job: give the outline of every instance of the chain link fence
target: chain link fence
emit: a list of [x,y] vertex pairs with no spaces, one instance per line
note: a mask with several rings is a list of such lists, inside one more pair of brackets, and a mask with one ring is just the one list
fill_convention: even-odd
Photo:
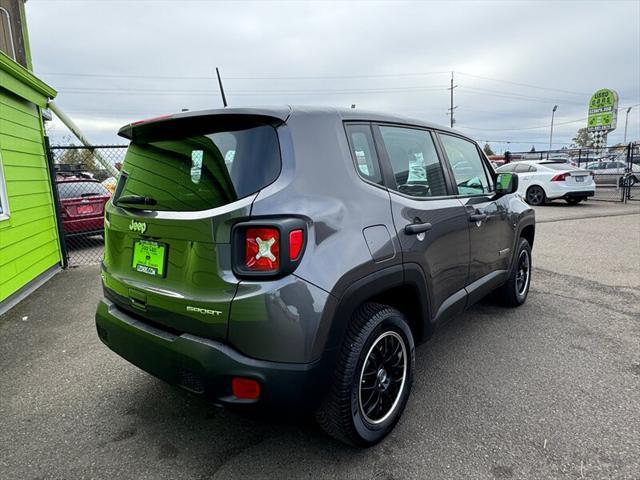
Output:
[[119,170],[126,151],[127,145],[109,145],[90,148],[77,146],[49,146],[49,157],[55,175],[53,179],[54,195],[58,208],[58,219],[61,226],[64,265],[69,266],[99,264],[102,258],[104,243],[104,208],[115,188],[116,179],[106,170],[101,162],[108,162]]
[[596,185],[596,193],[592,200],[623,202],[631,200],[640,200],[640,144],[633,143],[628,145],[609,147],[601,149],[589,148],[581,148],[554,150],[521,152],[512,152],[512,161],[528,160],[537,161],[551,161],[564,162],[575,167],[588,170],[593,174]]
[[[115,188],[116,180],[104,167],[102,162],[106,161],[119,170],[125,156],[127,145],[108,145],[89,148],[82,146],[49,146],[49,159],[55,172],[54,185],[54,196],[57,204],[65,266],[99,264],[102,258],[104,242],[104,207]],[[565,161],[572,165],[592,171],[597,185],[595,200],[624,202],[631,201],[640,201],[640,144],[631,144],[626,147],[612,147],[605,149],[568,149],[539,152],[514,152],[512,161],[529,160],[546,160]]]

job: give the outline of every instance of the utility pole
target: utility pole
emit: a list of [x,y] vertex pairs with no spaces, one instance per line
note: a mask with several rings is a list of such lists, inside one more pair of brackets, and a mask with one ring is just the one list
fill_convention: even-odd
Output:
[[216,73],[220,90],[221,95],[224,107],[227,107],[227,102],[221,78],[218,67],[216,67]]
[[552,148],[553,129],[554,123],[554,116],[556,111],[558,107],[558,105],[554,105],[552,112],[551,122],[550,135],[549,150],[553,149]]
[[458,87],[458,85],[454,85],[454,73],[452,70],[451,75],[451,84],[450,88],[448,88],[450,91],[450,107],[448,111],[450,115],[450,126],[452,129],[455,123],[454,112],[454,111],[457,107],[456,105],[454,108],[454,89]]
[[623,144],[627,145],[626,144],[627,138],[627,131],[629,114],[633,106],[631,106],[627,108],[626,113],[625,124],[624,133],[624,137]]

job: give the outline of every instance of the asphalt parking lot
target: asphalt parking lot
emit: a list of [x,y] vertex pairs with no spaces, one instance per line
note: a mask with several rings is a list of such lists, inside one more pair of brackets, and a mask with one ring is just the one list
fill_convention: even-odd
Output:
[[326,437],[310,421],[267,419],[245,416],[214,408],[141,372],[102,346],[94,332],[93,312],[101,293],[97,266],[75,268],[62,273],[0,319],[0,479],[160,478],[231,479],[237,478],[472,479],[640,478],[640,206],[592,202],[574,207],[558,204],[538,208],[532,290],[525,306],[510,311],[485,300],[443,328],[430,341],[417,348],[415,386],[404,416],[391,437],[370,450],[351,449]]

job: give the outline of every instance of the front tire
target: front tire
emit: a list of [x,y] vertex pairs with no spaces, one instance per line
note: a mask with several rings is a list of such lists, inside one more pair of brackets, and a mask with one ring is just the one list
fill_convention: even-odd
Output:
[[366,447],[376,444],[392,431],[403,411],[409,396],[413,380],[415,358],[414,353],[415,347],[412,334],[404,315],[395,309],[381,304],[366,303],[355,312],[345,338],[335,371],[330,392],[316,414],[316,419],[325,432],[341,441],[355,446]]
[[520,238],[519,240],[514,263],[509,277],[506,283],[496,291],[497,297],[501,303],[507,306],[514,307],[522,305],[526,300],[531,282],[532,269],[531,248],[528,241],[524,238]]
[[528,204],[535,206],[541,205],[546,202],[546,196],[545,192],[543,188],[537,185],[533,185],[527,189],[526,194],[526,200]]

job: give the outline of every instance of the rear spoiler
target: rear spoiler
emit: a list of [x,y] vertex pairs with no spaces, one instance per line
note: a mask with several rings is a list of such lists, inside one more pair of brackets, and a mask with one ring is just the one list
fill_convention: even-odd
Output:
[[244,129],[264,125],[278,126],[286,122],[291,112],[290,107],[278,109],[233,108],[188,112],[151,118],[126,125],[119,130],[118,135],[132,141],[150,141],[154,139],[160,139],[165,140],[182,137],[186,135],[201,135],[224,130],[228,131]]

